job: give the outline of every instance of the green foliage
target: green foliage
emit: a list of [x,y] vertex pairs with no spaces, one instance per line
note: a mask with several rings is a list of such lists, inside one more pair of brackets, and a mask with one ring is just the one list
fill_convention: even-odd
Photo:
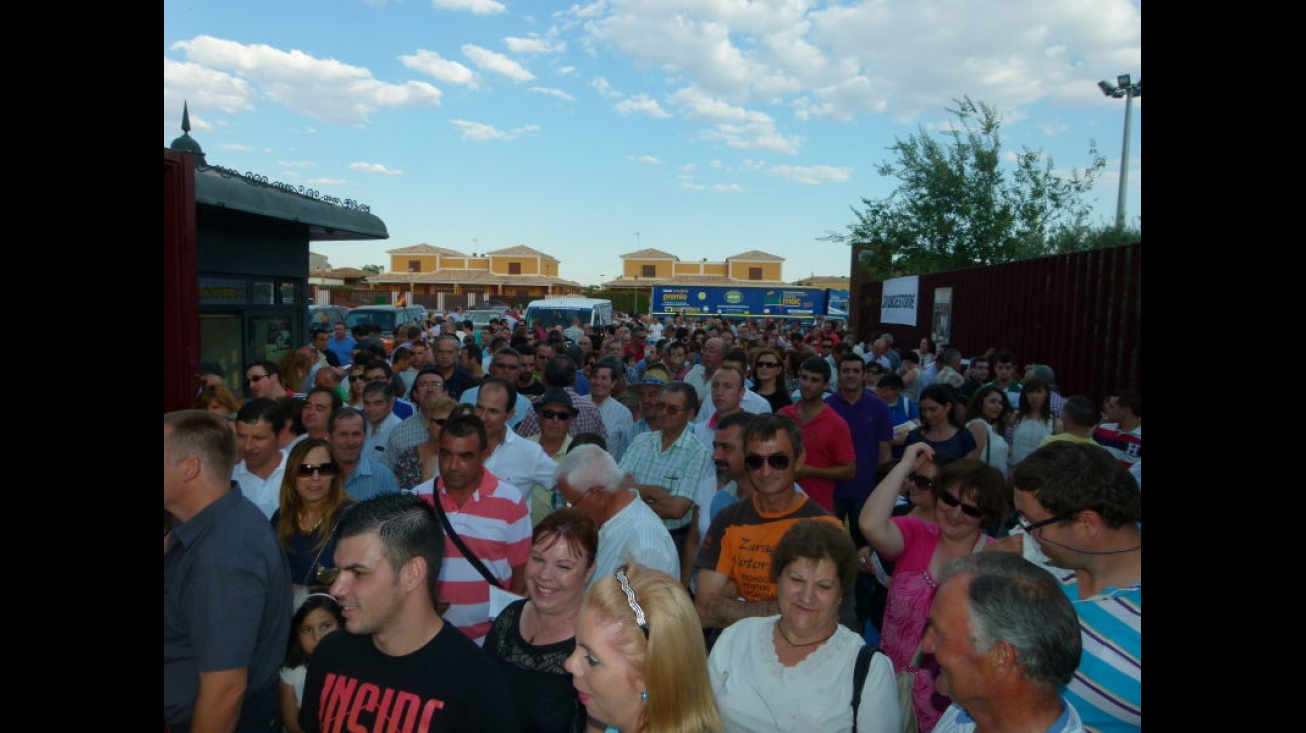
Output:
[[361,267],[360,269],[366,272],[373,274],[380,274],[382,271],[382,266],[375,264],[369,264]]
[[843,234],[831,231],[819,239],[863,247],[859,263],[876,280],[907,274],[921,274],[1000,263],[1051,254],[1074,243],[1091,230],[1087,223],[1091,208],[1081,201],[1107,163],[1090,141],[1091,164],[1064,177],[1054,172],[1053,160],[1041,151],[1024,148],[1005,164],[999,132],[1002,121],[995,108],[967,97],[954,100],[956,121],[942,141],[930,136],[922,125],[917,133],[890,146],[894,159],[877,165],[879,175],[897,177],[901,183],[886,199],[861,199],[864,209],[851,208],[856,218]]

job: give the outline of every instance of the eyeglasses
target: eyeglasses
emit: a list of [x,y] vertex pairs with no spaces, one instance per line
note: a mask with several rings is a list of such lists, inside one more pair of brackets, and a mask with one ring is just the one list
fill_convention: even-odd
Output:
[[647,640],[649,634],[649,628],[644,611],[637,601],[634,592],[629,583],[624,569],[618,569],[615,576],[627,598],[629,605],[634,612],[637,625],[642,629]]
[[321,476],[328,477],[334,477],[338,472],[338,464],[334,462],[326,462],[318,464],[298,464],[298,472],[301,476],[316,473]]
[[429,422],[442,427],[444,426],[449,418],[445,417],[446,418],[429,418]]
[[913,483],[919,488],[923,490],[932,490],[934,486],[934,483],[932,479],[921,474],[913,473],[909,475],[908,480]]
[[984,510],[976,506],[964,503],[958,498],[947,491],[937,492],[937,498],[950,507],[960,507],[963,513],[970,517],[978,519],[983,518],[985,513]]
[[416,386],[417,389],[440,389],[445,387],[444,382],[434,382],[428,381],[419,383]]
[[548,420],[554,420],[567,421],[571,419],[572,415],[570,412],[545,409],[540,411],[539,413],[542,418]]
[[656,409],[674,414],[677,414],[686,410],[686,408],[682,406],[669,404],[669,403],[660,402],[656,404]]
[[498,363],[492,363],[491,366],[493,369],[508,370],[515,370],[519,368],[519,365],[514,363],[505,363],[502,362]]
[[761,469],[764,463],[768,463],[773,469],[780,470],[786,470],[790,465],[791,459],[787,454],[781,453],[774,453],[766,455],[756,454],[751,453],[745,456],[744,461],[748,469],[755,471]]
[[255,384],[264,379],[269,377],[271,375],[265,374],[251,376],[246,379],[246,384]]
[[755,368],[777,368],[780,366],[778,362],[767,362],[759,361],[755,363]]
[[1028,523],[1022,516],[1019,520],[1019,525],[1026,534],[1031,534],[1034,530],[1043,528],[1043,527],[1073,518],[1076,513],[1066,513],[1053,516],[1047,519],[1032,523]]
[[569,508],[579,505],[584,499],[587,496],[592,492],[603,487],[599,486],[594,486],[587,489],[574,501],[566,502],[566,506]]

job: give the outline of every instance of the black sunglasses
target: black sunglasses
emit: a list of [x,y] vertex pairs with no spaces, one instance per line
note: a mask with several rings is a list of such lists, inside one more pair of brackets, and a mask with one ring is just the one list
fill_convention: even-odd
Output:
[[934,485],[933,479],[918,473],[913,473],[909,475],[908,480],[915,484],[919,488],[923,490],[932,490]]
[[311,474],[315,472],[322,476],[329,477],[334,477],[338,472],[338,465],[333,462],[326,462],[319,464],[298,464],[298,473],[302,475]]
[[540,416],[544,419],[555,419],[565,421],[572,419],[572,414],[570,412],[562,411],[558,411],[547,409],[539,411]]
[[768,455],[752,454],[748,454],[744,459],[746,466],[751,470],[757,470],[761,469],[764,463],[768,463],[773,469],[780,470],[786,470],[790,465],[791,459],[787,454],[781,453],[773,453]]
[[963,503],[961,500],[949,492],[944,491],[937,493],[937,498],[950,507],[960,507],[963,513],[973,518],[980,519],[984,517],[984,510],[973,505]]
[[1019,525],[1026,534],[1031,534],[1034,530],[1039,529],[1052,524],[1071,519],[1076,515],[1073,513],[1066,513],[1053,516],[1044,520],[1032,523],[1027,523],[1022,517],[1019,521]]
[[779,367],[779,363],[775,362],[767,362],[759,361],[755,363],[755,368],[775,368]]
[[435,425],[443,427],[446,423],[449,418],[429,418],[429,421]]

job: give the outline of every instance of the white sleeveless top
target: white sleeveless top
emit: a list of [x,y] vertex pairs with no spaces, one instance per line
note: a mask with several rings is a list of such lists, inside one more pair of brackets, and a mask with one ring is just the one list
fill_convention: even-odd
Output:
[[979,459],[1002,472],[1003,476],[1007,477],[1009,446],[1003,436],[995,431],[992,425],[980,418],[976,418],[967,423],[966,427],[969,428],[971,424],[979,423],[984,426],[988,434],[988,440],[985,448],[980,451]]

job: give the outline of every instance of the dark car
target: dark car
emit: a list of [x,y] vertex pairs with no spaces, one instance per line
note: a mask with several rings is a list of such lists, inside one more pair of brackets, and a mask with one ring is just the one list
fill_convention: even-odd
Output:
[[350,311],[349,307],[330,305],[309,305],[307,311],[307,317],[305,333],[310,334],[315,327],[324,327],[329,330],[333,329],[334,323],[346,323],[346,317]]

